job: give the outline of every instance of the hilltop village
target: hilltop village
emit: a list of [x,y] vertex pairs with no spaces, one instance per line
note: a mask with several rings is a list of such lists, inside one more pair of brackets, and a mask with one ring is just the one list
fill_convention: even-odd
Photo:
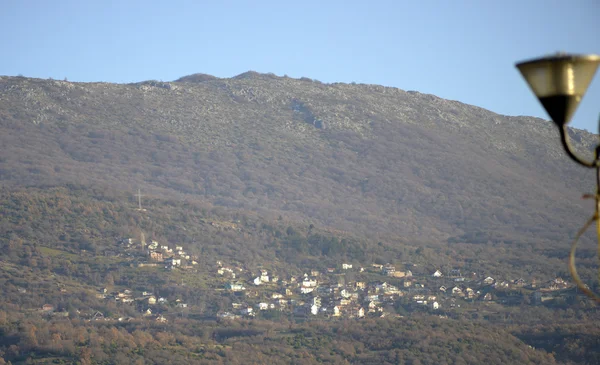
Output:
[[[211,267],[200,270],[197,256],[188,254],[182,245],[171,246],[154,241],[146,243],[142,234],[141,241],[130,238],[119,240],[116,249],[107,254],[128,257],[136,267],[152,267],[166,271],[181,271],[182,276],[209,275],[214,293],[231,298],[229,306],[213,313],[202,313],[206,316],[223,319],[233,319],[258,317],[275,319],[283,315],[298,318],[314,319],[379,317],[408,315],[414,311],[435,313],[444,316],[457,312],[474,310],[485,315],[497,315],[499,306],[546,305],[572,300],[578,295],[574,287],[561,278],[554,278],[542,283],[529,282],[521,278],[501,278],[462,272],[458,269],[440,270],[424,273],[412,263],[403,263],[401,268],[391,264],[379,264],[359,265],[341,262],[336,266],[321,270],[308,268],[301,275],[286,275],[267,269],[251,270],[238,263],[214,262]],[[168,321],[170,315],[195,310],[182,298],[163,297],[149,290],[138,291],[126,288],[114,291],[104,287],[99,289],[97,298],[123,305],[132,305],[143,318],[164,322]],[[99,311],[89,318],[96,320],[112,320]],[[420,274],[412,273],[418,269]]]

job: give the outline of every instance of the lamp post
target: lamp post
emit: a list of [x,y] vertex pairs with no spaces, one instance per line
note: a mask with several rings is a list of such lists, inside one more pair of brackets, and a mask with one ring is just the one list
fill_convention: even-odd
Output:
[[597,226],[598,246],[598,256],[600,261],[600,143],[596,146],[594,159],[590,161],[578,156],[571,147],[568,139],[567,126],[585,93],[600,63],[600,55],[575,55],[559,53],[555,55],[521,62],[515,64],[559,130],[561,142],[568,156],[573,160],[583,166],[596,169],[595,213],[579,231],[571,247],[569,258],[569,271],[580,290],[600,304],[600,296],[593,292],[582,282],[577,273],[575,265],[575,254],[578,241],[581,235],[595,222]]

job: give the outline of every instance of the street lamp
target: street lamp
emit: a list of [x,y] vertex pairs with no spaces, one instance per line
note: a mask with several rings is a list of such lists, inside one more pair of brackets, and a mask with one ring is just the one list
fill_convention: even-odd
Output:
[[569,269],[574,280],[579,288],[586,294],[600,304],[600,296],[593,292],[582,282],[577,273],[575,265],[575,254],[578,241],[580,237],[595,221],[597,225],[598,247],[598,256],[600,261],[600,144],[596,145],[594,159],[590,161],[586,160],[575,154],[568,140],[567,126],[585,93],[600,63],[600,55],[573,55],[560,53],[555,55],[521,62],[515,64],[559,130],[562,145],[570,158],[583,166],[596,169],[596,176],[595,213],[579,231],[571,247],[569,259]]

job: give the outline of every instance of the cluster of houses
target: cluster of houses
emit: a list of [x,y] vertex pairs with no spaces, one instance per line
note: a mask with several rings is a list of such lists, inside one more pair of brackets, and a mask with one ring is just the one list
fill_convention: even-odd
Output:
[[[187,308],[189,305],[180,299],[175,299],[174,303],[170,303],[168,299],[164,297],[158,297],[149,291],[143,291],[135,296],[133,291],[129,289],[126,289],[109,293],[107,288],[101,288],[96,295],[97,298],[118,303],[134,305],[142,315],[148,319],[155,320],[159,322],[166,322],[167,320],[160,312],[160,306],[172,306],[176,308]],[[96,317],[94,320],[104,319],[104,317]]]
[[[459,307],[463,304],[477,302],[497,302],[505,304],[520,304],[525,296],[530,296],[530,303],[537,304],[554,299],[557,291],[569,289],[570,285],[559,277],[539,286],[534,282],[528,283],[522,278],[510,281],[498,280],[488,276],[482,279],[474,273],[464,277],[457,268],[444,275],[439,269],[428,275],[415,276],[410,270],[398,270],[392,265],[379,265],[375,264],[368,268],[361,267],[354,269],[352,265],[343,263],[341,269],[329,268],[323,271],[311,270],[300,276],[281,277],[264,269],[260,270],[253,275],[241,268],[224,265],[218,260],[217,265],[217,275],[225,281],[224,288],[236,295],[240,300],[233,303],[230,311],[220,312],[217,316],[224,318],[252,317],[263,311],[273,310],[287,312],[296,316],[312,316],[358,318],[369,316],[383,317],[397,313],[396,309],[400,306],[407,310],[421,310],[438,311],[443,307],[447,310]],[[346,273],[353,272],[369,274],[361,277],[376,277],[378,280],[366,281],[355,280],[346,282]]]
[[[245,293],[244,298],[254,298],[254,305],[240,302],[232,303],[232,312],[220,312],[218,316],[222,318],[236,318],[240,316],[255,316],[258,311],[274,310],[290,312],[297,316],[315,316],[361,318],[367,315],[384,316],[395,311],[393,307],[395,302],[404,294],[403,290],[386,282],[379,281],[375,282],[355,281],[345,283],[344,274],[353,270],[353,265],[345,263],[341,264],[341,272],[334,268],[328,268],[323,272],[313,269],[301,276],[292,276],[285,278],[281,278],[276,274],[269,275],[268,271],[264,269],[260,270],[257,275],[243,282],[239,277],[245,274],[243,269],[239,267],[228,267],[217,261],[217,274],[229,280],[225,284],[225,289],[235,293]],[[398,271],[391,265],[375,265],[383,274],[395,278],[412,277],[412,273],[408,271],[402,272]],[[435,295],[422,295],[414,302],[419,305],[428,307],[436,311],[440,306]],[[364,272],[365,268],[360,267],[355,271]]]
[[[396,314],[401,306],[404,310],[449,311],[467,303],[486,302],[495,302],[508,305],[528,303],[536,305],[556,298],[558,293],[563,293],[572,287],[560,277],[538,285],[534,282],[528,282],[521,278],[514,280],[498,280],[489,276],[485,277],[472,273],[464,276],[458,268],[447,271],[436,270],[427,274],[412,275],[411,264],[403,264],[404,269],[399,270],[392,264],[376,264],[366,267],[346,263],[320,270],[309,270],[302,275],[296,276],[283,275],[263,269],[255,271],[246,269],[241,265],[227,265],[217,260],[215,277],[225,291],[232,293],[231,309],[217,313],[220,318],[232,318],[253,317],[264,311],[281,311],[294,316],[360,318],[367,316],[383,317]],[[146,243],[142,234],[141,241],[129,238],[118,241],[129,255],[144,259],[137,266],[163,266],[167,269],[183,269],[196,267],[198,258],[185,252],[184,247],[179,245],[172,247],[153,241]],[[145,291],[137,295],[128,290],[109,293],[104,288],[97,297],[119,303],[135,305],[144,317],[162,322],[167,321],[157,310],[162,304],[186,309],[187,304],[178,299],[174,303]]]
[[192,268],[198,264],[196,255],[191,255],[184,250],[183,246],[179,245],[172,247],[166,244],[161,244],[153,239],[150,243],[146,243],[143,236],[139,241],[132,238],[122,239],[119,243],[125,247],[129,252],[129,256],[134,256],[133,253],[138,253],[138,255],[146,259],[138,263],[139,267],[148,266],[163,266],[168,269],[181,268]]

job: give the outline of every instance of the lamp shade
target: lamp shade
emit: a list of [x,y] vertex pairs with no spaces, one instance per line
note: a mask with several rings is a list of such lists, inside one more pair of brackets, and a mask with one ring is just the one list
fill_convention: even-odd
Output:
[[558,54],[558,55],[521,62],[516,65],[519,70],[554,122],[560,127],[569,122],[593,78],[600,63],[600,55],[578,55]]

